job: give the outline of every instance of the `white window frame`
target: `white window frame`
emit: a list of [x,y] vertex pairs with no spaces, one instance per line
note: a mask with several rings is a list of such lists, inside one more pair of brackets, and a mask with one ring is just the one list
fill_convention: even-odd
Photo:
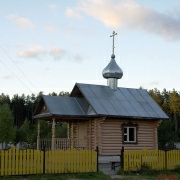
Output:
[[[126,141],[124,140],[124,143],[136,143],[137,141],[137,135],[136,130],[137,132],[137,127],[133,126],[124,126],[124,129],[123,134],[124,132],[123,136],[127,135],[125,136],[127,136],[127,140]],[[130,141],[129,138],[129,131],[130,127],[132,129],[133,127],[134,131],[134,141]],[[127,133],[125,133],[125,127],[127,129]],[[122,138],[124,139],[124,137]]]

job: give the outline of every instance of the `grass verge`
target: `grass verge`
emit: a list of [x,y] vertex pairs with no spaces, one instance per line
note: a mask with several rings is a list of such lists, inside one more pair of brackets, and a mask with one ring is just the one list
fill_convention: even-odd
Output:
[[160,170],[151,170],[147,165],[143,165],[140,170],[136,171],[124,171],[123,169],[119,169],[118,174],[124,176],[122,177],[126,177],[127,180],[130,179],[128,180],[142,179],[147,180],[152,179],[156,180],[154,179],[167,179],[165,180],[172,179],[180,179],[180,166],[178,166],[173,170],[166,170],[168,169]]
[[112,179],[110,177],[106,175],[101,172],[97,173],[84,173],[68,174],[40,174],[29,176],[17,176],[19,177],[11,176],[5,176],[0,178],[0,180],[2,179],[3,180],[62,180],[77,179],[81,179],[98,180],[108,180]]

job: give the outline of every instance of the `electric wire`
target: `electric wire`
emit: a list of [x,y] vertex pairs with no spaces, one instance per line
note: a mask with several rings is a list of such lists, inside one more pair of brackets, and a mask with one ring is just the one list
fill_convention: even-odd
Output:
[[6,52],[2,46],[0,46],[5,53],[13,63],[19,70],[28,81],[32,86],[36,89],[34,85],[32,83],[24,73],[19,67],[12,59],[8,53]]
[[1,63],[15,76],[28,90],[32,93],[33,93],[20,79],[7,67],[9,66],[6,66],[4,62],[0,59]]

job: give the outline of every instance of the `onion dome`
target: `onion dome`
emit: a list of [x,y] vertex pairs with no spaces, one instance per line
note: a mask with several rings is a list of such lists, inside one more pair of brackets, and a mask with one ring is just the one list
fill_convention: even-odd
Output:
[[112,78],[121,79],[123,75],[123,71],[121,69],[117,64],[115,60],[115,56],[113,53],[111,56],[111,60],[109,64],[105,67],[102,73],[103,77],[107,79],[110,78]]

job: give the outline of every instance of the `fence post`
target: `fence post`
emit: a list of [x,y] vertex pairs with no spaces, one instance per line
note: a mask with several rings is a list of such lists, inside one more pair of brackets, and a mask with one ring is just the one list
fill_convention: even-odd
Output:
[[43,174],[45,174],[45,163],[46,165],[45,160],[46,160],[45,157],[45,153],[46,153],[45,149],[45,145],[43,145],[43,153],[44,157],[43,160],[44,158],[43,163]]
[[99,149],[97,145],[96,149],[97,155],[97,173],[99,171],[98,164],[99,164],[98,161]]
[[165,169],[167,169],[167,147],[165,145]]
[[122,146],[121,153],[121,168],[125,167],[124,166],[124,146]]

